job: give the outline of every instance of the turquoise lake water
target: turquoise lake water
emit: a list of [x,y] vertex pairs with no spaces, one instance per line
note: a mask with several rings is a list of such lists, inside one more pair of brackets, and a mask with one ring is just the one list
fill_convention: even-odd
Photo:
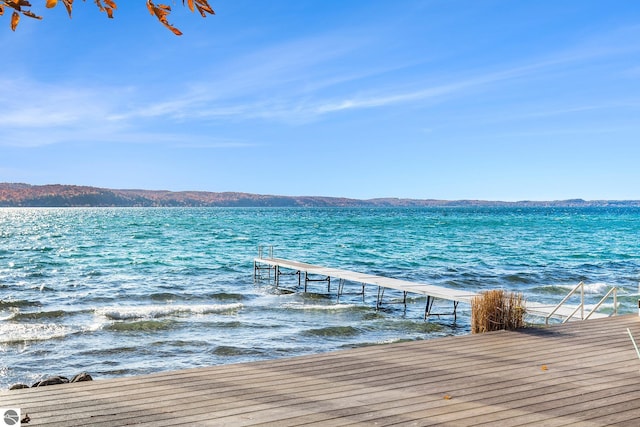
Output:
[[[150,208],[79,209],[0,209],[0,389],[17,382],[30,384],[48,375],[72,375],[87,370],[95,379],[308,354],[367,345],[469,333],[469,306],[460,305],[456,322],[450,315],[423,320],[425,298],[411,298],[405,313],[400,295],[388,291],[383,310],[375,310],[376,289],[368,287],[365,295],[326,295],[326,284],[317,284],[311,293],[290,292],[298,282],[294,276],[282,276],[280,290],[267,281],[253,282],[253,261],[259,245],[273,245],[277,257],[478,292],[498,288],[522,292],[527,300],[557,303],[580,281],[586,282],[588,304],[593,304],[612,286],[619,287],[619,312],[637,313],[640,258],[640,208]],[[438,312],[451,311],[450,303],[438,302]],[[359,284],[347,284],[346,291],[359,291]],[[603,311],[613,311],[612,301],[607,301]]]

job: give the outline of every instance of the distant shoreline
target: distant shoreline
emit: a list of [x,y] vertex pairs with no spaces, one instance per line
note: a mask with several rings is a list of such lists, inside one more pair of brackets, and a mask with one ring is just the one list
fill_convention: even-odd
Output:
[[357,199],[337,197],[311,196],[289,196],[256,194],[236,192],[173,191],[128,189],[124,190],[72,185],[34,185],[19,183],[0,183],[0,207],[640,207],[640,200],[592,200],[574,199],[550,201],[518,201],[514,202],[475,200],[448,200],[392,198]]

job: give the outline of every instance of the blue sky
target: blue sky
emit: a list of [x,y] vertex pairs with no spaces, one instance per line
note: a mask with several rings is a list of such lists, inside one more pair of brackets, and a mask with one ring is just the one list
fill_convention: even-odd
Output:
[[169,20],[185,33],[181,38],[173,35],[148,14],[143,0],[119,0],[114,20],[109,20],[90,2],[76,2],[72,20],[62,7],[45,11],[42,0],[33,0],[34,10],[44,16],[43,22],[23,18],[15,33],[10,31],[8,14],[0,18],[0,39],[4,56],[0,78],[0,182],[57,183],[117,188],[223,191],[289,195],[317,195],[362,198],[387,197],[506,200],[611,199],[640,199],[640,3],[636,0],[591,1],[524,0],[282,1],[210,0],[217,14],[204,19],[176,3]]

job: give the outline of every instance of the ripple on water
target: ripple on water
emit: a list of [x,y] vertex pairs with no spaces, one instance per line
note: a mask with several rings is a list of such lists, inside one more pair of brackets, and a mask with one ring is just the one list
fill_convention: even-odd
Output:
[[104,327],[103,330],[118,332],[152,332],[169,330],[177,327],[176,322],[172,320],[142,320],[138,321],[118,321]]
[[327,326],[329,327],[315,328],[306,330],[300,333],[301,335],[311,337],[337,338],[344,337],[352,337],[362,334],[362,329],[351,326]]
[[265,351],[260,349],[241,347],[228,345],[221,345],[214,348],[211,353],[217,356],[226,357],[241,356],[245,356],[249,355],[254,356],[263,356],[265,353]]

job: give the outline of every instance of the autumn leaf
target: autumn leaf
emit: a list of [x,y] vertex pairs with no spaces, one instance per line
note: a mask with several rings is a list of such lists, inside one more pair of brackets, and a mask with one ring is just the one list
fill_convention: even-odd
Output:
[[163,4],[156,5],[150,0],[147,1],[147,6],[151,14],[156,16],[156,17],[161,23],[175,34],[179,36],[183,34],[181,31],[170,24],[167,19],[167,15],[171,12],[171,7],[167,5]]
[[547,365],[542,365],[541,368],[542,371],[547,371],[548,369]]
[[[206,13],[213,15],[215,14],[214,10],[212,9],[207,0],[188,0],[187,5],[191,12],[194,12],[194,5],[196,9],[197,8],[202,17],[206,17]],[[185,0],[183,0],[183,4],[184,6]]]
[[29,11],[23,11],[23,15],[24,15],[28,17],[40,20],[42,19],[42,17],[34,14],[33,12]]
[[109,18],[113,18],[113,11],[118,8],[114,0],[104,0],[107,6],[106,5],[107,14]]
[[[42,19],[42,17],[37,15],[30,10],[31,6],[30,0],[0,0],[0,16],[2,16],[7,8],[13,9],[10,25],[14,32],[20,21],[21,15],[37,19]],[[176,35],[182,35],[181,31],[168,22],[167,18],[171,11],[171,7],[165,4],[160,4],[156,5],[152,0],[147,0],[147,6],[151,14],[157,18],[159,22],[171,31]],[[183,6],[187,6],[192,13],[197,9],[202,17],[206,17],[206,14],[214,15],[215,13],[209,4],[207,0],[183,0]],[[110,18],[114,18],[114,12],[117,8],[117,0],[93,0],[99,11],[103,12]],[[54,8],[62,1],[71,19],[74,0],[44,0],[45,8]]]
[[5,3],[10,7],[11,7],[17,11],[22,11],[21,7],[31,7],[31,5],[28,1],[24,0],[16,0],[18,1],[10,0],[6,0]]
[[214,11],[211,7],[206,0],[195,0],[196,2],[196,6],[198,9],[200,13],[203,18],[206,17],[206,13],[208,13],[212,15],[216,15]]
[[[105,12],[107,14],[108,18],[112,19],[113,17],[113,12],[117,7],[116,3],[112,0],[95,0],[95,3],[98,8],[101,12]],[[103,1],[104,1],[105,4],[103,4]]]
[[72,10],[73,0],[63,0],[63,4],[64,4],[70,18],[71,18],[72,12]]
[[20,19],[20,14],[19,16],[18,12],[14,11],[12,15],[11,22],[11,27],[12,31],[15,31]]

